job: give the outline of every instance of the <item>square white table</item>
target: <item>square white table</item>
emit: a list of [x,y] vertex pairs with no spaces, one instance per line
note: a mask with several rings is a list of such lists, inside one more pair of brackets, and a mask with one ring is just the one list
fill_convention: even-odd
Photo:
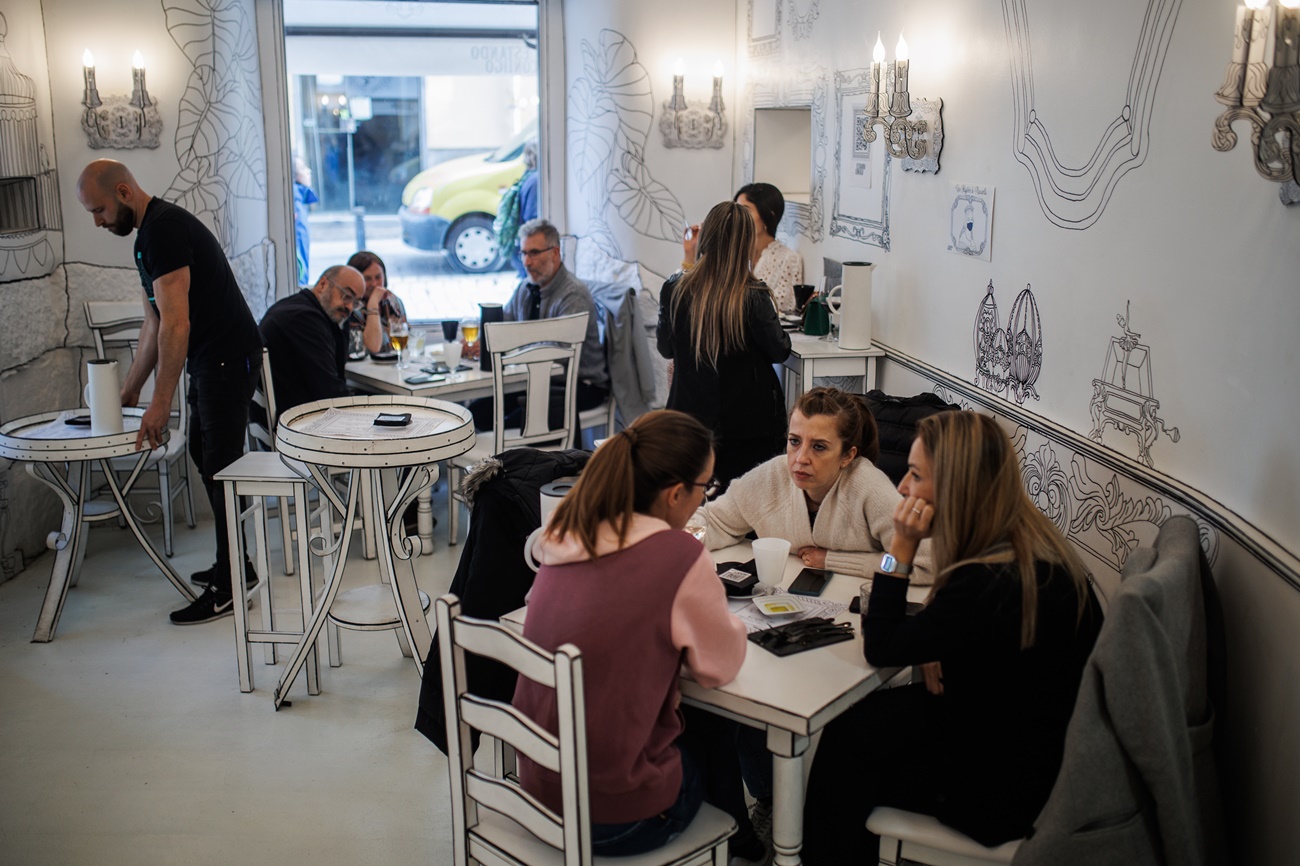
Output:
[[[700,686],[684,674],[680,681],[684,702],[766,731],[768,748],[774,758],[773,839],[778,866],[798,866],[802,844],[806,754],[812,737],[843,712],[894,677],[899,669],[876,669],[864,660],[859,616],[846,611],[835,620],[854,624],[854,639],[781,658],[751,643],[738,676],[729,684],[711,689]],[[836,573],[820,598],[847,604],[857,595],[864,579]],[[715,562],[746,561],[753,558],[747,542],[711,552]],[[798,557],[790,556],[781,586],[788,586],[804,567]],[[526,607],[501,617],[504,622],[522,629]],[[928,592],[928,587],[911,587],[908,594],[910,601],[922,601]],[[731,602],[733,609],[750,602]]]
[[791,333],[791,353],[782,364],[786,370],[785,385],[787,409],[791,408],[795,399],[810,387],[814,378],[831,376],[842,377],[861,377],[864,381],[863,393],[876,388],[877,368],[877,358],[884,357],[885,351],[874,345],[870,348],[858,350],[841,348],[838,342],[833,342],[800,333]]

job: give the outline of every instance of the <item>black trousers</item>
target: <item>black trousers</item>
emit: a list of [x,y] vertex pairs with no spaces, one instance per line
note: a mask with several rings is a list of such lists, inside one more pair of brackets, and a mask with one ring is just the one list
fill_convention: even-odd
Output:
[[942,803],[938,753],[941,699],[929,694],[922,684],[876,691],[826,726],[813,763],[805,803],[802,860],[808,866],[838,866],[845,863],[874,863],[878,861],[879,838],[865,829],[866,818],[876,806],[886,805],[924,814],[936,814]]
[[214,586],[218,591],[230,591],[226,512],[223,485],[214,481],[213,476],[237,460],[244,453],[248,427],[249,407],[261,363],[259,358],[245,358],[224,362],[211,369],[191,374],[188,396],[190,411],[188,438],[190,454],[202,478],[215,519],[217,577]]
[[[609,396],[608,388],[598,387],[579,381],[576,388],[575,402],[577,411],[581,412],[601,405]],[[473,417],[476,431],[492,430],[493,425],[494,397],[485,397],[471,401],[468,407]],[[552,429],[563,426],[564,388],[562,384],[551,384],[548,423]],[[507,397],[508,403],[504,415],[505,429],[522,428],[525,420],[525,408],[523,404],[523,395]],[[576,443],[579,431],[574,430]]]

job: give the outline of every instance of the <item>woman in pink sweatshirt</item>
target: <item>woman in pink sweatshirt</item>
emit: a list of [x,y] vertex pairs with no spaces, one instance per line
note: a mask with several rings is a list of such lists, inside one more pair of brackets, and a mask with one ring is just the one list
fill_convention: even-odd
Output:
[[[541,566],[529,596],[524,636],[550,651],[567,642],[578,646],[583,655],[593,853],[607,856],[635,854],[658,848],[686,829],[704,798],[716,803],[711,788],[725,786],[728,802],[718,806],[745,818],[738,778],[712,779],[713,748],[697,749],[693,743],[700,734],[728,736],[716,721],[704,719],[685,735],[678,682],[683,666],[694,680],[709,688],[730,682],[740,669],[747,647],[745,627],[729,610],[710,555],[683,527],[714,483],[712,437],[707,428],[679,411],[654,411],[646,414],[599,447],[576,485],[559,506],[533,552]],[[513,703],[549,730],[557,729],[554,692],[520,677]],[[559,776],[520,758],[521,784],[552,809],[560,810]]]

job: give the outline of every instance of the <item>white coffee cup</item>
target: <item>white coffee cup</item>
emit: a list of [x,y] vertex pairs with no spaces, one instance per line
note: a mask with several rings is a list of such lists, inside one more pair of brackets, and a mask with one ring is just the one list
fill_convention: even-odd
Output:
[[765,590],[771,590],[782,583],[791,545],[787,539],[769,537],[754,540],[751,547],[757,572],[758,583]]
[[450,374],[454,374],[459,365],[462,351],[462,347],[459,341],[453,340],[444,343],[444,363],[448,366]]

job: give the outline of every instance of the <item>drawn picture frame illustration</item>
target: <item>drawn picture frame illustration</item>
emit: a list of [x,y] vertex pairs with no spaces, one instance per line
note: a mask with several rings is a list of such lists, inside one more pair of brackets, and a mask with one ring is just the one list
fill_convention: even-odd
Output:
[[947,214],[947,250],[958,255],[990,261],[994,198],[994,188],[990,186],[954,184],[951,202]]
[[[866,149],[860,133],[865,122],[866,95],[869,87],[869,72],[865,68],[835,71],[836,131],[834,194],[830,234],[890,250],[889,203],[891,156],[880,137]],[[859,166],[869,167],[870,173],[865,180],[855,172]]]

